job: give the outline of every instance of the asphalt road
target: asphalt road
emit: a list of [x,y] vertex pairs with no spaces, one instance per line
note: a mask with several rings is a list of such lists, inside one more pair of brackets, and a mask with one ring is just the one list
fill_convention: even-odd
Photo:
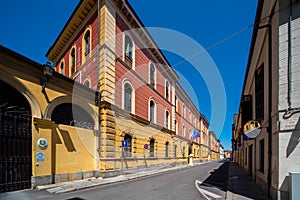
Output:
[[60,194],[50,194],[45,191],[37,191],[33,190],[22,193],[21,191],[18,198],[18,192],[6,196],[2,196],[3,199],[31,199],[80,200],[155,200],[183,200],[206,199],[224,199],[226,194],[227,174],[226,169],[223,162],[211,162],[195,167],[182,169],[175,171],[171,171],[151,176],[128,181],[81,190]]

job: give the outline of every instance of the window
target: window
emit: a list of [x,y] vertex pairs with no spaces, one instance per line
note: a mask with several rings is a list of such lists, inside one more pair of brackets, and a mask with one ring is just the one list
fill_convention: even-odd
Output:
[[85,50],[85,55],[88,55],[90,52],[90,31],[89,30],[87,31],[86,32],[84,36]]
[[90,81],[88,79],[84,81],[84,86],[89,87],[90,87]]
[[185,157],[185,145],[182,150],[182,156]]
[[155,143],[154,139],[151,139],[150,142],[150,157],[154,157],[154,147]]
[[186,132],[185,125],[183,125],[183,127],[182,132],[184,137],[186,137]]
[[132,136],[128,134],[126,134],[125,133],[124,140],[127,140],[128,144],[129,145],[125,148],[124,149],[124,156],[127,157],[132,157]]
[[168,153],[169,155],[169,142],[166,142],[165,147],[165,157],[168,158],[169,157]]
[[255,74],[255,104],[256,120],[263,120],[264,118],[264,65],[262,64],[257,70]]
[[94,123],[93,119],[87,111],[85,110],[80,106],[76,104],[68,103],[62,103],[55,107],[51,115],[51,121],[53,121],[57,124],[61,124],[92,130],[94,129]]
[[155,123],[155,104],[153,100],[150,100],[149,107],[149,111],[150,109],[149,114],[149,120],[151,123]]
[[177,126],[177,121],[176,118],[174,122],[175,124],[175,133],[177,136],[177,129],[178,131]]
[[132,111],[132,96],[133,90],[130,84],[128,82],[124,84],[124,101],[123,106],[124,104],[124,110],[131,113]]
[[65,70],[64,63],[63,60],[60,65],[60,73],[64,75],[65,74]]
[[75,67],[76,61],[75,57],[76,53],[75,52],[75,48],[73,47],[71,51],[70,56],[71,64],[70,62],[71,68],[71,74],[75,73]]
[[166,110],[165,115],[165,125],[168,130],[169,128],[169,111]]
[[155,68],[153,63],[151,63],[150,66],[150,85],[153,87],[155,87]]
[[165,90],[166,99],[169,100],[169,83],[170,82],[166,81],[166,85]]
[[263,139],[259,141],[259,172],[260,170],[263,174],[264,172],[264,151],[265,153],[264,146],[264,139]]
[[127,57],[128,60],[129,59],[132,63],[133,59],[133,43],[131,39],[128,35],[125,35],[125,44],[124,48],[126,49],[124,49],[125,55],[125,61]]
[[185,104],[184,106],[183,104],[182,109],[183,118],[185,118]]

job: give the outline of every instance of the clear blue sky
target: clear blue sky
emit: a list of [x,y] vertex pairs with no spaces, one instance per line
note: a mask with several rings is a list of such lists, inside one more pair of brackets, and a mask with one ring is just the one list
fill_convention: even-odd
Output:
[[[253,0],[245,0],[241,1],[235,0],[224,1],[216,0],[205,1],[191,0],[180,1],[158,0],[146,1],[128,0],[146,27],[158,27],[171,29],[182,33],[190,37],[196,41],[206,49],[217,43],[217,45],[209,49],[208,52],[220,72],[224,82],[226,92],[227,102],[225,123],[222,133],[215,133],[220,136],[221,143],[227,149],[231,149],[231,127],[233,120],[233,115],[238,109],[248,55],[252,32],[252,27],[236,35],[232,38],[220,43],[223,39],[241,30],[254,22],[257,1]],[[44,1],[30,0],[24,1],[20,0],[16,1],[11,1],[5,0],[1,2],[0,13],[0,44],[17,52],[35,61],[44,64],[47,60],[45,57],[46,52],[53,43],[76,6],[79,0],[58,0]],[[186,62],[180,62],[184,59],[169,52],[164,52],[167,58],[176,71],[186,78],[196,94],[196,99],[198,103],[200,111],[211,121],[211,99],[206,85],[201,77],[193,78],[194,72],[192,67]],[[216,124],[211,124],[211,128],[213,131]]]

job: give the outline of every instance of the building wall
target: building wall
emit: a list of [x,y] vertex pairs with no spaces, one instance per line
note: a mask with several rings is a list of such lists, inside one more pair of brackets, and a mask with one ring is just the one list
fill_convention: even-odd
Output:
[[[80,92],[81,96],[77,96],[73,94],[74,82],[55,73],[51,78],[45,89],[44,94],[41,90],[41,86],[40,79],[43,73],[42,66],[5,48],[1,47],[0,52],[1,67],[0,74],[0,80],[10,85],[26,98],[31,107],[32,119],[32,170],[32,186],[42,185],[57,182],[80,179],[99,175],[100,164],[99,163],[99,157],[97,151],[97,129],[92,130],[59,124],[55,124],[52,118],[52,111],[59,105],[66,103],[75,104],[79,106],[89,113],[95,126],[97,121],[97,108],[95,105],[94,92],[83,87],[78,86],[77,90]],[[45,138],[48,143],[47,148],[43,149],[38,147],[37,142],[41,138]],[[37,161],[37,153],[44,153],[44,161]]]
[[[198,159],[209,152],[209,146],[207,134],[209,124],[206,119],[202,123],[200,113],[183,90],[178,84],[178,77],[155,45],[153,49],[152,37],[142,30],[137,31],[132,29],[143,27],[138,18],[127,4],[128,2],[103,1],[100,7],[100,24],[98,20],[96,5],[91,9],[94,14],[89,14],[69,39],[66,46],[55,56],[53,52],[59,51],[58,45],[65,36],[65,32],[69,32],[69,25],[58,38],[58,42],[53,45],[57,48],[50,49],[49,58],[55,62],[56,67],[59,71],[59,64],[63,59],[68,64],[69,55],[73,44],[82,48],[82,38],[87,27],[91,27],[92,37],[92,48],[91,57],[86,59],[85,63],[81,63],[83,55],[76,53],[77,67],[77,72],[72,78],[82,84],[88,77],[92,84],[91,88],[101,91],[101,137],[100,156],[104,164],[104,169],[120,169],[120,142],[127,133],[135,139],[132,150],[136,157],[128,160],[128,166],[133,167],[143,165],[144,144],[149,143],[154,134],[158,134],[155,142],[156,160],[150,159],[152,164],[166,163],[164,159],[168,160],[165,145],[169,143],[169,150],[171,156],[171,148],[177,154],[187,157],[188,153],[193,153]],[[133,89],[133,107],[131,113],[125,112],[123,106],[124,82],[130,83]],[[130,63],[124,56],[124,42],[125,35],[129,36],[133,43],[133,58]],[[156,119],[154,123],[149,123],[149,104],[150,99],[154,100],[156,107]],[[150,86],[149,73],[149,66],[151,62],[155,65],[155,77],[156,83],[154,87]],[[195,127],[201,133],[201,137],[190,141],[189,136]],[[166,128],[165,111],[169,111],[169,126]],[[166,81],[169,81],[169,99],[166,98]],[[81,13],[81,6],[72,17],[71,22],[77,20],[76,13]],[[205,145],[203,154],[199,145],[200,141]],[[177,109],[175,112],[175,94],[177,98]],[[98,29],[100,29],[100,43],[98,43]],[[85,0],[79,5],[84,5],[90,0]],[[175,132],[175,118],[177,122],[177,129]],[[185,115],[182,109],[183,103],[185,107]],[[185,128],[185,136],[183,132],[183,124]]]
[[[289,1],[282,1],[279,6],[282,10],[279,14],[280,18],[279,23],[279,78],[278,82],[279,88],[279,101],[278,105],[279,115],[279,121],[278,150],[278,164],[279,162],[278,171],[279,171],[278,178],[278,184],[279,190],[278,195],[278,199],[287,197],[289,172],[300,172],[300,165],[298,161],[300,157],[300,148],[298,142],[296,142],[297,138],[299,139],[299,130],[300,126],[299,117],[299,113],[296,113],[289,117],[284,110],[290,109],[292,113],[294,108],[300,108],[300,27],[300,2],[293,1],[292,9],[283,9],[289,6]],[[290,88],[290,105],[288,104],[288,100],[289,86]],[[289,81],[288,73],[290,73],[290,79]],[[290,13],[291,15],[291,19],[289,19]]]
[[[240,163],[246,173],[249,173],[249,147],[253,144],[253,165],[252,176],[258,185],[274,199],[288,199],[288,188],[289,172],[294,171],[299,171],[299,166],[297,162],[300,150],[298,145],[295,141],[297,137],[299,126],[299,114],[296,110],[300,107],[299,88],[300,79],[299,72],[299,40],[300,26],[299,14],[300,6],[298,1],[291,1],[293,5],[290,5],[290,1],[284,0],[282,1],[273,1],[274,9],[279,11],[274,13],[270,20],[262,19],[260,24],[271,23],[271,28],[272,42],[270,45],[268,40],[270,35],[266,28],[261,27],[257,29],[257,36],[254,41],[253,54],[249,61],[250,65],[245,80],[243,94],[252,94],[253,100],[253,108],[255,108],[255,80],[255,70],[264,62],[264,111],[263,120],[259,122],[263,128],[258,137],[254,140],[247,140],[243,142],[242,151],[235,151],[235,160]],[[261,16],[270,13],[273,5],[261,2],[258,5],[262,5]],[[240,136],[238,132],[243,128],[241,122],[235,122],[234,140],[238,140]],[[271,75],[269,72],[269,48],[272,49],[272,64]],[[270,89],[269,80],[272,76],[272,98],[268,98]],[[261,141],[264,141],[264,157],[261,159]],[[268,176],[270,175],[271,185],[268,189]],[[271,99],[271,117],[269,110],[269,99]],[[263,170],[260,169],[262,160],[264,164]],[[253,109],[253,119],[256,116],[255,109]],[[272,153],[270,161],[268,152]],[[272,137],[271,144],[269,137]],[[288,101],[290,95],[290,105]],[[289,17],[291,13],[291,22]],[[271,129],[271,135],[268,133]],[[272,120],[270,125],[269,119]],[[272,145],[272,149],[268,148]]]

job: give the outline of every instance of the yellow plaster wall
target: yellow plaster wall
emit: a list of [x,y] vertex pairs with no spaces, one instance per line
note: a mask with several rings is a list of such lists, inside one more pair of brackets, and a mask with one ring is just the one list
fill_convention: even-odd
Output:
[[[96,170],[98,164],[97,160],[98,160],[96,149],[96,140],[97,142],[96,134],[93,130],[89,130],[73,127],[62,125],[58,125],[46,120],[34,119],[34,126],[36,130],[33,135],[33,176],[42,176],[54,174],[62,174],[67,173],[78,172],[91,171]],[[48,142],[48,148],[44,150],[39,149],[37,145],[37,140],[40,138],[45,138]],[[45,156],[45,162],[36,162],[36,152],[44,152]]]

